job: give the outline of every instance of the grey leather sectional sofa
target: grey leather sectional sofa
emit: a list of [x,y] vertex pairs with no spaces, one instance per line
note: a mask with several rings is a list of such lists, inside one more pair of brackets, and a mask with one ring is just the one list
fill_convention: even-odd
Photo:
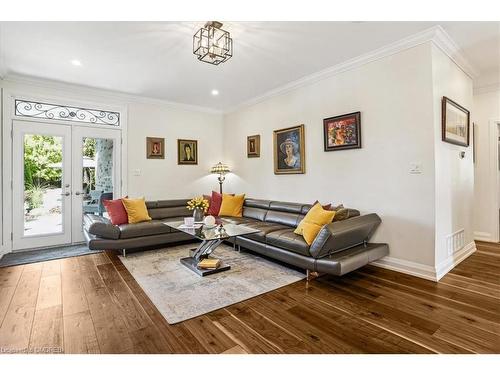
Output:
[[[258,229],[259,232],[231,239],[237,245],[268,257],[305,269],[309,272],[326,273],[336,275],[343,275],[387,255],[389,250],[387,244],[367,242],[382,221],[377,214],[360,215],[358,210],[345,209],[338,218],[344,218],[324,226],[310,247],[300,235],[296,235],[293,231],[311,207],[310,203],[306,204],[254,199],[245,199],[242,218],[222,217],[223,221]],[[187,200],[146,201],[152,221],[134,224],[112,225],[105,218],[93,215],[84,215],[84,233],[90,249],[117,250],[138,249],[156,245],[164,245],[193,239],[189,235],[172,229],[161,222],[179,220],[192,213],[186,209]]]

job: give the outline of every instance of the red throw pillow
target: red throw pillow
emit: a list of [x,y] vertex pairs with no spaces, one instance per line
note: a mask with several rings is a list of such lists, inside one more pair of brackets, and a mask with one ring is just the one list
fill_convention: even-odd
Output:
[[[210,202],[209,208],[207,212],[207,215],[218,216],[220,211],[220,209],[222,202],[222,194],[218,193],[219,192],[212,191],[212,196],[210,197],[209,204]],[[233,196],[235,195],[233,194],[229,194]]]
[[212,195],[211,196],[209,209],[207,213],[208,215],[217,216],[219,215],[220,208],[222,203],[222,196],[221,194],[214,191],[212,191]]
[[121,199],[117,199],[115,200],[103,200],[103,204],[110,218],[111,223],[114,225],[128,224],[128,215]]

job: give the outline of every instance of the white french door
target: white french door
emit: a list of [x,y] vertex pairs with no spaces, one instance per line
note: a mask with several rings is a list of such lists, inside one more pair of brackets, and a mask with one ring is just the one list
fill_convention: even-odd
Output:
[[13,125],[13,249],[21,249],[50,246],[67,243],[71,243],[71,179],[71,127],[51,124],[20,121],[14,120]]
[[[103,207],[99,200],[95,200],[92,191],[108,199],[120,196],[121,184],[121,131],[112,129],[99,129],[88,127],[74,126],[72,136],[72,159],[73,163],[72,184],[73,188],[72,213],[72,243],[84,241],[82,226],[82,218],[84,213],[90,213],[104,215],[102,211]],[[93,159],[89,155],[88,147],[93,147],[95,156]],[[93,174],[89,173],[93,168]]]
[[112,129],[99,129],[93,127],[13,120],[13,250],[46,247],[82,242],[84,240],[82,228],[82,216],[84,212],[103,215],[101,199],[119,196],[121,185],[121,131]]

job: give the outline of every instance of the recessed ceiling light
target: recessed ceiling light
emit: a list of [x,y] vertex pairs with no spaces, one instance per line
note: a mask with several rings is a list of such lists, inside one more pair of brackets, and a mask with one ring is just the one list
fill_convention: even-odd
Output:
[[71,59],[71,64],[75,66],[81,66],[82,64],[80,60],[74,59],[72,61]]
[[214,88],[211,92],[212,95],[215,96],[219,95],[219,91],[215,89]]

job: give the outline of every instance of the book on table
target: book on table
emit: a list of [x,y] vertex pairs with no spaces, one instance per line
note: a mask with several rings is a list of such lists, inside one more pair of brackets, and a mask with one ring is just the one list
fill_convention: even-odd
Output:
[[221,265],[221,261],[219,259],[213,258],[205,258],[198,263],[198,268],[203,269],[216,269]]

